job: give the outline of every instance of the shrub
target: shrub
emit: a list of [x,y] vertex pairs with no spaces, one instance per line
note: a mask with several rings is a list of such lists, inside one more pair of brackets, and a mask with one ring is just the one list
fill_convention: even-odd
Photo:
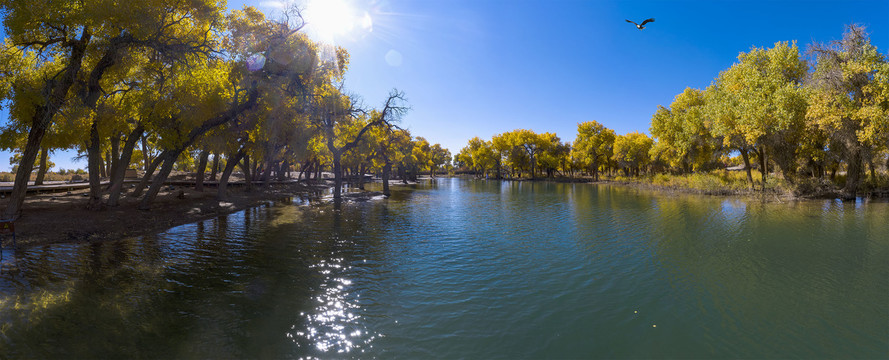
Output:
[[889,175],[885,174],[877,173],[875,178],[871,177],[869,173],[863,180],[863,188],[870,190],[885,189],[889,189]]
[[656,174],[652,177],[651,181],[653,184],[661,186],[672,186],[674,185],[672,179],[672,177],[666,174]]
[[829,179],[822,179],[807,177],[799,179],[794,185],[792,191],[795,196],[818,196],[831,193],[835,188],[834,184]]
[[833,180],[835,184],[840,188],[845,187],[847,178],[846,174],[836,174]]

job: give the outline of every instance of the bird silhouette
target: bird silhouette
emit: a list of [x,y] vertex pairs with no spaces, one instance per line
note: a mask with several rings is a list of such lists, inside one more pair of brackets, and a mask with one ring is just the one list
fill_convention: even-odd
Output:
[[650,18],[645,20],[640,24],[637,24],[637,23],[630,20],[624,20],[631,23],[633,23],[636,27],[637,29],[641,30],[645,28],[645,24],[650,22],[654,22],[655,20],[654,18]]

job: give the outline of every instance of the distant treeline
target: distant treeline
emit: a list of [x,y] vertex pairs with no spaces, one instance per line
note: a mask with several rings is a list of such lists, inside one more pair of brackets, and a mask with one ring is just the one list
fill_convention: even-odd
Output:
[[474,138],[455,156],[455,166],[480,176],[517,177],[590,175],[597,180],[600,172],[621,172],[626,176],[657,173],[685,174],[724,168],[730,165],[743,165],[749,186],[754,188],[753,167],[759,167],[763,185],[772,173],[792,186],[805,187],[814,182],[831,182],[853,196],[865,182],[870,186],[887,182],[886,170],[889,165],[889,61],[871,42],[863,26],[850,25],[841,40],[825,44],[810,44],[807,61],[794,42],[778,42],[771,48],[754,48],[738,56],[738,62],[721,72],[705,90],[688,88],[676,96],[670,107],[659,106],[651,119],[650,136],[637,132],[619,135],[595,121],[580,123],[575,143],[564,143],[553,133],[537,134],[529,130],[517,130],[496,135],[490,141]]

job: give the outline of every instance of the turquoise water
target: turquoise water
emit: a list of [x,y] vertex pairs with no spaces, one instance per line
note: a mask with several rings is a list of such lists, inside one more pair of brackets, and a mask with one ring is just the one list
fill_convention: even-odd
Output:
[[440,179],[433,183],[395,188],[392,198],[334,205],[293,199],[174,229],[154,236],[93,244],[66,244],[4,252],[0,285],[0,353],[12,358],[122,357],[127,358],[863,358],[889,358],[889,203],[816,201],[773,203],[731,198],[662,194],[614,186]]

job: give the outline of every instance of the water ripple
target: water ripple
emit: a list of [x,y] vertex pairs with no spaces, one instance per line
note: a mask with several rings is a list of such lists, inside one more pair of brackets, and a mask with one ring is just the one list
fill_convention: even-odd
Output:
[[[0,351],[10,358],[118,357],[285,358],[852,358],[884,357],[889,346],[889,283],[889,229],[885,228],[889,203],[848,204],[828,201],[779,204],[710,197],[666,196],[614,186],[440,179],[435,182],[396,188],[391,198],[358,203],[307,205],[300,199],[175,228],[156,236],[97,244],[77,244],[25,249],[0,264]],[[89,333],[77,324],[92,324]]]

